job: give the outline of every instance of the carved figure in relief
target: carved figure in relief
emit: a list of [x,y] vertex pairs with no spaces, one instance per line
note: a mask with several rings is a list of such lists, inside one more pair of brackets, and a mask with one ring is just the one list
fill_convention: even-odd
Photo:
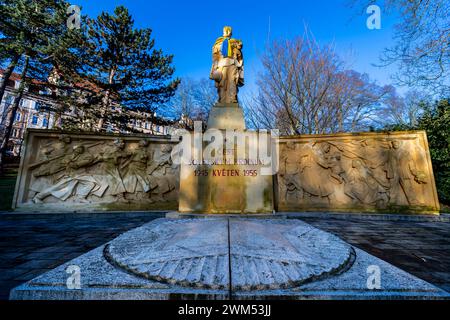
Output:
[[[342,157],[352,160],[359,159],[364,167],[370,170],[374,179],[382,186],[385,188],[389,188],[389,182],[386,176],[386,167],[388,160],[388,154],[389,144],[385,141],[376,141],[372,139],[364,139],[366,140],[342,142],[330,141],[329,144],[337,148],[341,153]],[[340,175],[345,179],[345,173]]]
[[389,161],[388,165],[387,176],[391,184],[390,192],[391,202],[396,204],[401,202],[401,193],[403,193],[410,205],[419,205],[420,203],[416,196],[417,191],[415,185],[426,184],[426,176],[424,172],[417,169],[415,161],[408,149],[402,148],[402,142],[394,139],[391,143],[391,148],[389,152]]
[[317,154],[320,156],[316,159],[317,163],[325,169],[329,169],[329,173],[331,177],[341,184],[344,182],[342,175],[345,172],[342,167],[341,162],[341,152],[335,152],[331,153],[331,145],[328,143],[324,143],[321,147],[321,151]]
[[329,202],[332,200],[335,187],[333,180],[340,183],[341,179],[340,175],[341,171],[339,161],[340,163],[340,157],[336,154],[329,154],[330,149],[329,145],[322,146],[318,146],[315,144],[307,144],[302,148],[300,162],[300,175],[301,187],[304,192],[311,196],[311,200],[314,200],[314,197],[323,198],[327,198]]
[[64,170],[65,166],[63,162],[59,160],[69,153],[70,151],[71,138],[66,135],[62,135],[57,139],[60,140],[56,143],[49,143],[45,145],[41,148],[40,156],[41,156],[38,162],[30,165],[30,169],[34,169],[33,176],[37,178],[51,176]]
[[177,188],[177,179],[176,177],[177,167],[172,161],[171,156],[172,146],[168,145],[162,145],[160,148],[155,150],[153,154],[151,165],[148,167],[147,171],[150,176],[150,181],[152,189],[152,194],[156,195],[156,200],[163,201],[167,200],[166,196]]
[[281,165],[279,174],[281,182],[284,187],[284,197],[286,201],[297,200],[303,198],[303,190],[301,186],[300,179],[300,163],[298,159],[298,154],[295,142],[288,141],[286,145],[283,155],[280,160]]
[[375,178],[371,169],[367,168],[360,159],[354,159],[352,162],[352,167],[346,175],[345,194],[351,198],[353,202],[363,204],[376,205],[379,207],[384,207],[387,203],[389,199],[386,188],[382,187]]
[[125,194],[126,190],[119,168],[123,159],[128,157],[131,155],[125,151],[125,145],[124,141],[120,139],[116,139],[113,143],[109,145],[100,153],[99,158],[100,164],[98,169],[101,173],[102,185],[108,186],[107,192],[111,195],[116,196],[118,200],[125,200]]
[[[65,169],[57,179],[57,183],[37,192],[33,199],[33,202],[40,203],[50,195],[62,201],[66,201],[70,197],[77,196],[79,201],[83,201],[91,194],[96,194],[100,197],[104,192],[105,188],[103,188],[93,176],[86,173],[83,169],[94,164],[96,161],[95,157],[87,151],[84,146],[75,146],[73,149],[73,153],[66,155],[63,158],[59,159],[59,167],[64,167]],[[39,176],[39,174],[48,174],[41,171],[35,174],[35,175]]]
[[146,173],[148,164],[150,157],[147,149],[148,145],[148,141],[142,139],[139,143],[138,147],[130,156],[127,160],[122,166],[124,172],[123,177],[124,175],[123,182],[127,193],[133,194],[138,193],[148,193],[151,189],[149,178]]
[[[126,151],[124,140],[118,139],[105,145],[104,141],[88,144],[78,145],[69,149],[72,139],[64,137],[57,142],[49,142],[40,149],[39,161],[29,166],[32,171],[32,179],[30,185],[30,197],[33,202],[40,203],[50,196],[62,202],[73,200],[78,202],[97,201],[90,196],[101,198],[105,196],[113,196],[119,201],[129,202],[128,198],[135,200],[149,198],[153,194],[160,200],[165,200],[169,193],[175,190],[177,185],[178,168],[171,162],[171,145],[164,145],[155,149],[153,153],[148,150],[149,143],[145,140],[139,141],[137,148]],[[93,152],[89,152],[92,147],[99,147]]]
[[40,163],[45,163],[45,161],[49,161],[57,156],[61,156],[70,152],[70,145],[72,141],[70,136],[66,135],[60,135],[57,142],[53,141],[45,143],[44,145],[40,146],[37,158],[42,162]]

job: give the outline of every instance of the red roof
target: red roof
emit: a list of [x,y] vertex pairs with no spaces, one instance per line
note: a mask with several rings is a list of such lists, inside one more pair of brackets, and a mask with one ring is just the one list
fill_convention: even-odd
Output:
[[[17,73],[13,72],[9,78],[8,80],[11,81],[20,81],[21,79],[21,75]],[[32,79],[32,83],[37,84],[42,84],[44,83],[36,79]],[[1,69],[0,67],[0,75],[3,75],[5,71],[5,69]]]
[[[98,93],[100,91],[98,87],[94,84],[93,83],[86,80],[79,83],[75,83],[75,87],[82,88],[87,90],[91,90]],[[21,75],[17,73],[13,72],[9,78],[8,80],[11,81],[20,81],[21,79]],[[43,84],[45,83],[41,81],[36,79],[31,80],[33,84]],[[0,68],[0,75],[4,75],[5,69]]]

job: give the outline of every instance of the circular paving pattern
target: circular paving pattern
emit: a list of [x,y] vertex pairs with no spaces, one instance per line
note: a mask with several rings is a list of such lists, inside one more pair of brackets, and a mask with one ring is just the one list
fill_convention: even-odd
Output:
[[153,280],[190,287],[214,289],[229,289],[230,282],[234,290],[252,290],[275,289],[292,287],[338,273],[346,269],[352,262],[353,248],[332,234],[322,231],[298,220],[226,219],[186,219],[176,220],[160,219],[124,234],[110,242],[105,249],[105,257],[113,264],[137,276]]

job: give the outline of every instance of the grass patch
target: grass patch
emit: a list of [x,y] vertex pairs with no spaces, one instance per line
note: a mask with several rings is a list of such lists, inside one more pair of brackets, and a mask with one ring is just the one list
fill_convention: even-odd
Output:
[[443,213],[450,213],[450,206],[448,205],[442,204],[441,202],[440,207],[440,212]]
[[0,176],[0,211],[2,211],[11,210],[11,206],[13,198],[16,180],[17,176],[17,172],[11,170]]

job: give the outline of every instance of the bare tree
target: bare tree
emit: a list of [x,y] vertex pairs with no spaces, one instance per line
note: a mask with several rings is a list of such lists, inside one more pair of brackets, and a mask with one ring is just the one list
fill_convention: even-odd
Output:
[[426,102],[432,100],[430,96],[422,92],[414,90],[409,90],[403,97],[397,94],[394,89],[383,98],[383,106],[379,114],[380,119],[379,120],[380,124],[385,125],[395,125],[395,126],[408,128],[414,127],[418,124],[418,120],[422,114],[423,114]]
[[183,78],[174,96],[166,105],[166,110],[170,110],[169,116],[176,119],[181,119],[185,118],[191,120],[207,122],[210,108],[212,107],[217,100],[217,91],[212,81],[205,79],[196,80],[189,78]]
[[262,58],[263,71],[257,80],[258,92],[255,97],[244,101],[249,124],[256,128],[278,128],[282,134],[317,134],[344,131],[353,131],[365,129],[375,116],[382,97],[386,94],[388,88],[383,88],[370,81],[368,76],[352,70],[348,70],[334,50],[333,45],[320,46],[309,33],[304,36],[290,40],[274,41],[267,49],[265,54]]
[[386,48],[381,57],[382,65],[387,66],[394,64],[398,65],[399,71],[393,76],[398,84],[426,89],[432,93],[444,96],[450,94],[450,1],[444,0],[350,0],[351,5],[361,7],[364,11],[370,4],[378,4],[386,12],[400,12],[401,19],[395,27],[394,39],[395,43],[392,47]]

